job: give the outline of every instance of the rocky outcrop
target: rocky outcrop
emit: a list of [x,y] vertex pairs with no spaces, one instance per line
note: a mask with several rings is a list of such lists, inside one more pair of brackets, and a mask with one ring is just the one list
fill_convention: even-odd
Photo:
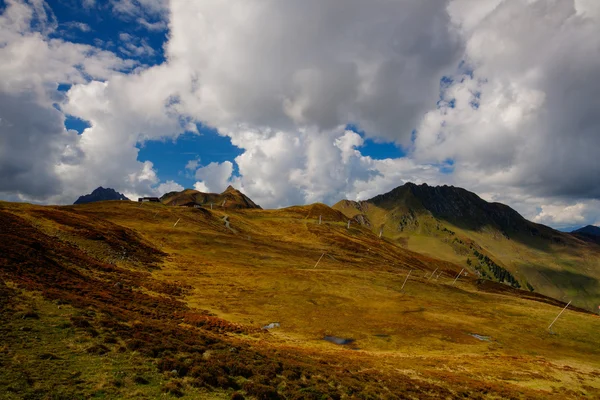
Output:
[[73,204],[83,204],[101,201],[118,200],[129,200],[127,197],[111,188],[98,187],[90,194],[84,195],[79,197]]

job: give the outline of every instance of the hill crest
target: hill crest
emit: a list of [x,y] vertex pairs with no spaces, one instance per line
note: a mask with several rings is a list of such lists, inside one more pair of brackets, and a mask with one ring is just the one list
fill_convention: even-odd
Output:
[[179,192],[170,192],[163,195],[160,199],[163,204],[174,206],[192,206],[196,205],[203,206],[210,206],[210,205],[236,209],[261,209],[261,207],[255,203],[247,196],[230,185],[221,193],[206,193],[198,191],[194,189],[185,189]]

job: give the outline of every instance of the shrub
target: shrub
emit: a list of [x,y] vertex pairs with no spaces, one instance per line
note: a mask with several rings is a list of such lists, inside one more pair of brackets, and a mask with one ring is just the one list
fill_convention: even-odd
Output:
[[97,344],[88,348],[86,351],[91,354],[102,355],[103,355],[109,352],[111,350],[105,346],[101,344]]
[[134,381],[136,384],[145,385],[149,384],[149,381],[145,378],[142,376],[136,376],[134,379]]
[[181,397],[185,394],[184,393],[182,389],[183,388],[183,384],[178,380],[174,379],[166,383],[163,387],[163,392],[171,394],[177,397]]
[[243,388],[247,393],[254,396],[259,400],[278,400],[282,398],[279,395],[276,390],[269,386],[249,381],[244,383]]

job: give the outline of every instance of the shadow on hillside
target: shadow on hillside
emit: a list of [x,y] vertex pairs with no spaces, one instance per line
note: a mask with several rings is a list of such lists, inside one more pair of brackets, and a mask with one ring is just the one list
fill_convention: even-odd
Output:
[[[521,298],[535,301],[552,305],[560,308],[565,307],[567,303],[561,300],[535,292],[531,292],[526,290],[518,289],[508,286],[508,285],[484,279],[477,279],[476,284],[478,290],[490,293],[497,293],[510,295]],[[570,306],[570,310],[588,314],[593,314],[590,310],[571,304]]]
[[600,289],[600,282],[596,279],[589,276],[569,271],[558,271],[547,268],[541,268],[537,267],[537,272],[548,280],[559,289],[565,289],[578,288],[582,291],[589,293],[596,292]]
[[504,238],[518,242],[524,245],[540,251],[549,252],[553,251],[551,245],[565,246],[569,244],[569,234],[556,231],[549,227],[527,221],[519,224],[506,221],[506,224],[501,224],[494,220],[494,225],[489,221],[465,220],[439,215],[433,214],[436,219],[450,224],[465,231],[471,231],[481,233],[491,230],[495,231]]

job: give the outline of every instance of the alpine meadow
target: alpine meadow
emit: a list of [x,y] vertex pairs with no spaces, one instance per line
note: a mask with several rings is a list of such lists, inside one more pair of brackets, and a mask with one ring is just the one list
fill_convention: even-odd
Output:
[[143,399],[319,400],[440,399],[600,399],[600,19],[599,0],[0,0],[0,400]]

